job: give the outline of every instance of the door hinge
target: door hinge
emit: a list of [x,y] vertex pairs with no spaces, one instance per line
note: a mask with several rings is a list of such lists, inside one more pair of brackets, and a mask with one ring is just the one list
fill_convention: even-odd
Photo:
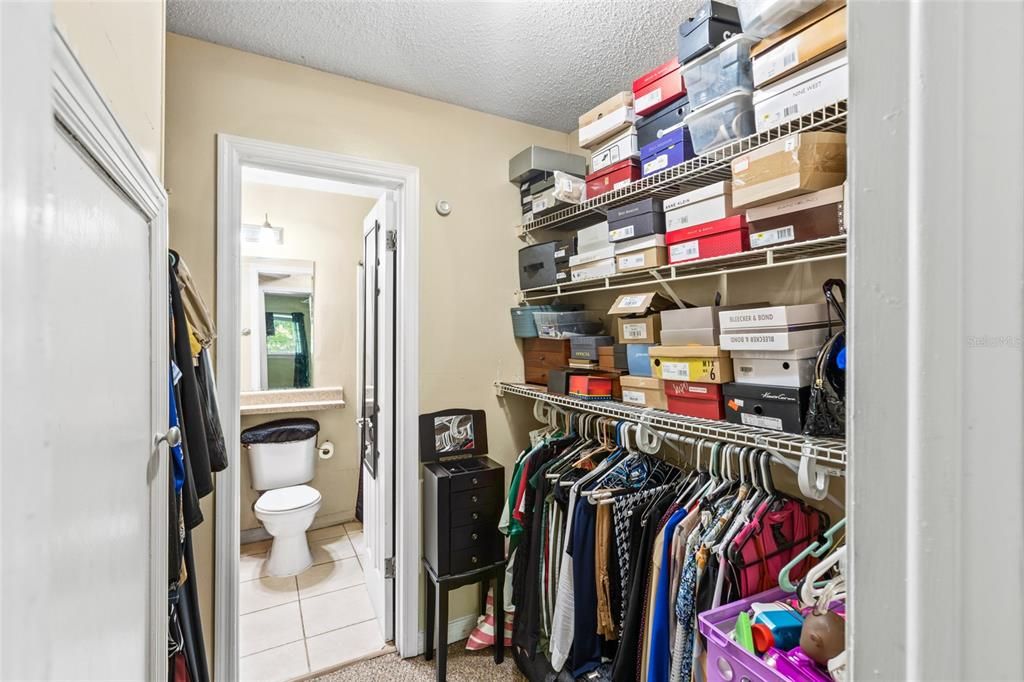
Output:
[[385,559],[384,566],[384,577],[387,579],[395,579],[395,557],[390,557]]
[[397,251],[397,230],[386,230],[386,249],[389,251]]

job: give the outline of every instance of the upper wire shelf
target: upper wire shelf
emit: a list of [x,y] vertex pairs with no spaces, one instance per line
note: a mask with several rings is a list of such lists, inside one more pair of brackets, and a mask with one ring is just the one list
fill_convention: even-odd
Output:
[[684,416],[649,408],[642,408],[611,401],[588,401],[564,395],[549,394],[545,387],[500,381],[495,384],[499,395],[507,394],[530,398],[577,411],[595,414],[635,423],[646,423],[653,427],[695,437],[712,439],[744,446],[752,446],[792,458],[809,457],[823,463],[839,467],[845,467],[847,460],[846,440],[838,438],[820,438],[779,432],[720,421]]
[[700,156],[695,157],[679,165],[638,180],[626,186],[521,225],[517,229],[522,240],[540,230],[573,229],[600,222],[610,208],[648,197],[670,198],[684,192],[719,181],[731,179],[731,162],[734,158],[782,137],[795,133],[814,131],[846,131],[847,101],[842,100],[777,127],[736,141]]
[[796,265],[843,258],[846,254],[847,239],[845,234],[819,239],[716,257],[681,264],[617,274],[606,277],[521,290],[519,294],[523,302],[533,302],[600,291],[660,285],[678,281],[720,275],[725,275],[791,265]]

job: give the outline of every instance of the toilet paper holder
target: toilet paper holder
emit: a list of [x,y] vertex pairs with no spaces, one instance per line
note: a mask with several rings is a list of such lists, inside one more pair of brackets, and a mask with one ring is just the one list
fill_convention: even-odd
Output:
[[330,458],[333,456],[335,447],[331,441],[325,441],[318,445],[318,452],[319,458],[325,460]]

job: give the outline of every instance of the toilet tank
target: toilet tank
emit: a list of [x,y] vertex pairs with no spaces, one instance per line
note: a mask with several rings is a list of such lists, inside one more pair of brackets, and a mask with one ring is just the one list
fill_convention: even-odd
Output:
[[274,420],[245,430],[241,436],[241,440],[248,453],[252,486],[254,490],[263,491],[303,484],[312,480],[315,472],[316,444],[319,424],[316,420],[303,418]]

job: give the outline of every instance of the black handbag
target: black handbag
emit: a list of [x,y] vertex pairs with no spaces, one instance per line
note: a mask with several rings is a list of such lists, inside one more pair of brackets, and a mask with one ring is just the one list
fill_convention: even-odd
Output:
[[[803,429],[804,435],[840,437],[845,436],[846,409],[845,390],[845,362],[841,366],[838,361],[845,348],[845,315],[846,293],[845,283],[839,279],[830,279],[823,284],[823,292],[828,305],[830,335],[821,348],[817,356],[809,400],[809,405]],[[832,315],[834,311],[842,326],[832,333]],[[834,291],[838,287],[843,300],[837,300]]]

